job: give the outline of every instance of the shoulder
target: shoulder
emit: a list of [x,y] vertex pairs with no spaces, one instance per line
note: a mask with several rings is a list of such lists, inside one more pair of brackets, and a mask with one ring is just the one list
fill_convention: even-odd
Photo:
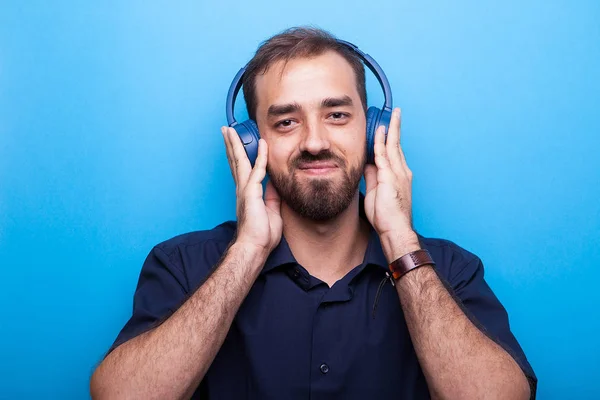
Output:
[[171,269],[175,269],[184,276],[186,289],[188,291],[195,289],[200,283],[204,281],[213,267],[217,264],[233,238],[234,238],[237,226],[236,221],[227,221],[218,225],[211,229],[190,232],[175,236],[154,246],[152,252],[164,261]]
[[480,267],[481,261],[479,257],[470,251],[450,240],[446,239],[425,237],[419,234],[417,235],[422,246],[430,252],[432,258],[436,264],[436,268],[441,276],[450,281],[462,273],[467,268],[471,269]]
[[211,229],[207,230],[194,231],[178,235],[162,242],[154,246],[170,256],[184,248],[191,247],[203,246],[209,243],[223,243],[228,244],[234,237],[237,225],[236,221],[227,221],[218,225]]

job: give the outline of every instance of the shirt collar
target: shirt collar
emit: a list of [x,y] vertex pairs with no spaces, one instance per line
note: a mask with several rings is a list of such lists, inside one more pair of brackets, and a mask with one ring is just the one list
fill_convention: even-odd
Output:
[[273,250],[270,254],[266,261],[261,273],[262,274],[266,273],[275,268],[287,264],[296,264],[297,262],[294,257],[283,234],[279,243]]
[[[280,242],[271,253],[267,259],[261,273],[262,274],[266,273],[275,268],[281,266],[288,264],[298,264],[290,249],[284,235],[282,235]],[[369,227],[370,231],[368,244],[363,261],[365,265],[371,264],[378,265],[388,271],[388,264],[384,254],[378,234],[369,222]],[[362,192],[359,192],[359,214],[361,218],[368,222],[364,209],[364,196]]]

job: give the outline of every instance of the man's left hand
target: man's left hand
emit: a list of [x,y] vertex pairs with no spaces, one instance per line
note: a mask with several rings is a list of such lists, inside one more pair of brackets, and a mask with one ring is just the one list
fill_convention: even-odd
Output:
[[386,258],[390,262],[409,252],[414,251],[420,248],[417,236],[412,227],[412,211],[411,200],[412,172],[408,166],[400,144],[401,113],[399,107],[393,110],[386,142],[384,127],[378,127],[375,136],[374,151],[375,165],[367,165],[365,169],[366,193],[364,203],[366,216],[379,235]]

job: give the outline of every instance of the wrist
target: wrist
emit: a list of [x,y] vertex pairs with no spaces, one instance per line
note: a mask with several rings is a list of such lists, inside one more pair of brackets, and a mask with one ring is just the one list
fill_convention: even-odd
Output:
[[228,248],[228,254],[234,255],[235,259],[241,259],[249,261],[242,263],[250,266],[253,268],[262,268],[271,251],[263,246],[262,246],[247,242],[237,240]]
[[408,253],[421,249],[420,243],[416,234],[413,230],[407,233],[401,233],[391,232],[380,236],[380,239],[383,251],[387,260],[388,264]]

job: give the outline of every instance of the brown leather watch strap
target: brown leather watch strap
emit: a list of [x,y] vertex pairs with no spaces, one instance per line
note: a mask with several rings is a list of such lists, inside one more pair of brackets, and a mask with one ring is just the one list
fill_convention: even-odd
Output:
[[414,269],[424,265],[435,265],[435,264],[431,257],[429,252],[425,249],[421,249],[416,251],[411,252],[393,261],[389,266],[391,272],[394,280],[397,280],[408,272]]

